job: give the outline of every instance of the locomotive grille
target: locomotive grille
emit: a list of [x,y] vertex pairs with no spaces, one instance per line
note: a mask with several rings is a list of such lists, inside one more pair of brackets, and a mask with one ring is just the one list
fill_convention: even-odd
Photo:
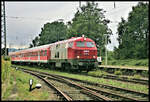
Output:
[[76,50],[75,53],[76,56],[79,56],[80,59],[93,59],[93,56],[96,56],[96,50]]

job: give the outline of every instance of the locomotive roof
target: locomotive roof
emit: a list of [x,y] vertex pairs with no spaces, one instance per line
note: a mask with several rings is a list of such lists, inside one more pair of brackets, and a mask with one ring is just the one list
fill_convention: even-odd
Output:
[[[22,53],[29,51],[30,52],[31,51],[35,51],[41,49],[42,50],[46,49],[51,46],[58,44],[70,42],[82,39],[84,39],[84,37],[72,37],[72,38],[65,40],[60,41],[53,43],[40,46],[35,47],[22,50],[21,50],[14,52],[10,52],[10,55],[15,54],[19,53],[17,54]],[[86,39],[86,40],[91,41],[93,41],[91,39],[87,38]]]

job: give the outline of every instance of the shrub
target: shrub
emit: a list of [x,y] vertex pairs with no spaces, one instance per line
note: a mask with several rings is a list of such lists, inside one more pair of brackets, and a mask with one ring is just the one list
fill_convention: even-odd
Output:
[[8,78],[10,74],[10,70],[11,62],[9,61],[5,61],[2,57],[2,65],[1,69],[2,73],[2,82],[6,81],[8,80],[4,80]]
[[122,72],[119,70],[117,70],[117,72],[116,70],[114,74],[117,75],[122,75]]
[[11,61],[11,60],[10,56],[5,56],[3,57],[5,61]]
[[145,77],[148,77],[149,75],[148,71],[142,71],[141,75]]
[[136,74],[132,77],[136,79],[140,79],[141,77],[142,76]]

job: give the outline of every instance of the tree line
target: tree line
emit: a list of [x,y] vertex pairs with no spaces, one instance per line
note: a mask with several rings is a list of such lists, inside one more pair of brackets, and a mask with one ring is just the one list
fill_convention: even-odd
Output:
[[[52,43],[63,40],[68,39],[72,37],[81,37],[84,33],[85,37],[86,37],[90,38],[95,41],[96,44],[98,49],[98,55],[104,56],[106,47],[105,46],[105,36],[107,37],[107,41],[106,44],[111,43],[110,37],[112,34],[112,30],[107,26],[110,22],[110,20],[105,18],[105,12],[102,8],[98,8],[98,3],[90,2],[88,1],[86,4],[77,9],[77,11],[74,16],[72,20],[67,22],[67,24],[66,24],[62,21],[56,21],[49,23],[44,24],[44,28],[41,28],[41,33],[36,37],[35,38],[30,45],[30,47],[33,47]],[[116,59],[137,58],[147,58],[148,50],[148,40],[149,34],[148,36],[149,31],[148,26],[149,26],[148,21],[148,5],[150,4],[139,2],[137,6],[133,7],[131,13],[130,11],[128,19],[127,21],[122,18],[121,17],[121,21],[118,25],[118,29],[117,30],[119,46],[114,48],[113,54]]]
[[143,59],[148,58],[149,50],[149,21],[148,17],[149,9],[149,4],[147,3],[139,2],[137,6],[133,7],[132,6],[132,11],[130,12],[127,20],[125,20],[122,18],[121,17],[121,22],[119,23],[117,31],[118,35],[118,40],[119,44],[118,49],[116,46],[114,49],[114,57],[117,59]]

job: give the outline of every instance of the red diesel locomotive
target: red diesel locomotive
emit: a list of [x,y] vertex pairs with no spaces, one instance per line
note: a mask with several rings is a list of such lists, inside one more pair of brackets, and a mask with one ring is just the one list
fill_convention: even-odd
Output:
[[55,68],[59,68],[63,70],[67,70],[76,69],[79,71],[80,71],[84,70],[89,71],[97,67],[98,64],[97,59],[97,49],[94,41],[89,38],[83,37],[72,37],[71,39],[65,40],[50,44],[36,47],[23,50],[15,52],[11,52],[9,55],[11,56],[12,63],[20,63],[24,64],[25,63],[32,64],[36,64],[45,65],[49,67]]

